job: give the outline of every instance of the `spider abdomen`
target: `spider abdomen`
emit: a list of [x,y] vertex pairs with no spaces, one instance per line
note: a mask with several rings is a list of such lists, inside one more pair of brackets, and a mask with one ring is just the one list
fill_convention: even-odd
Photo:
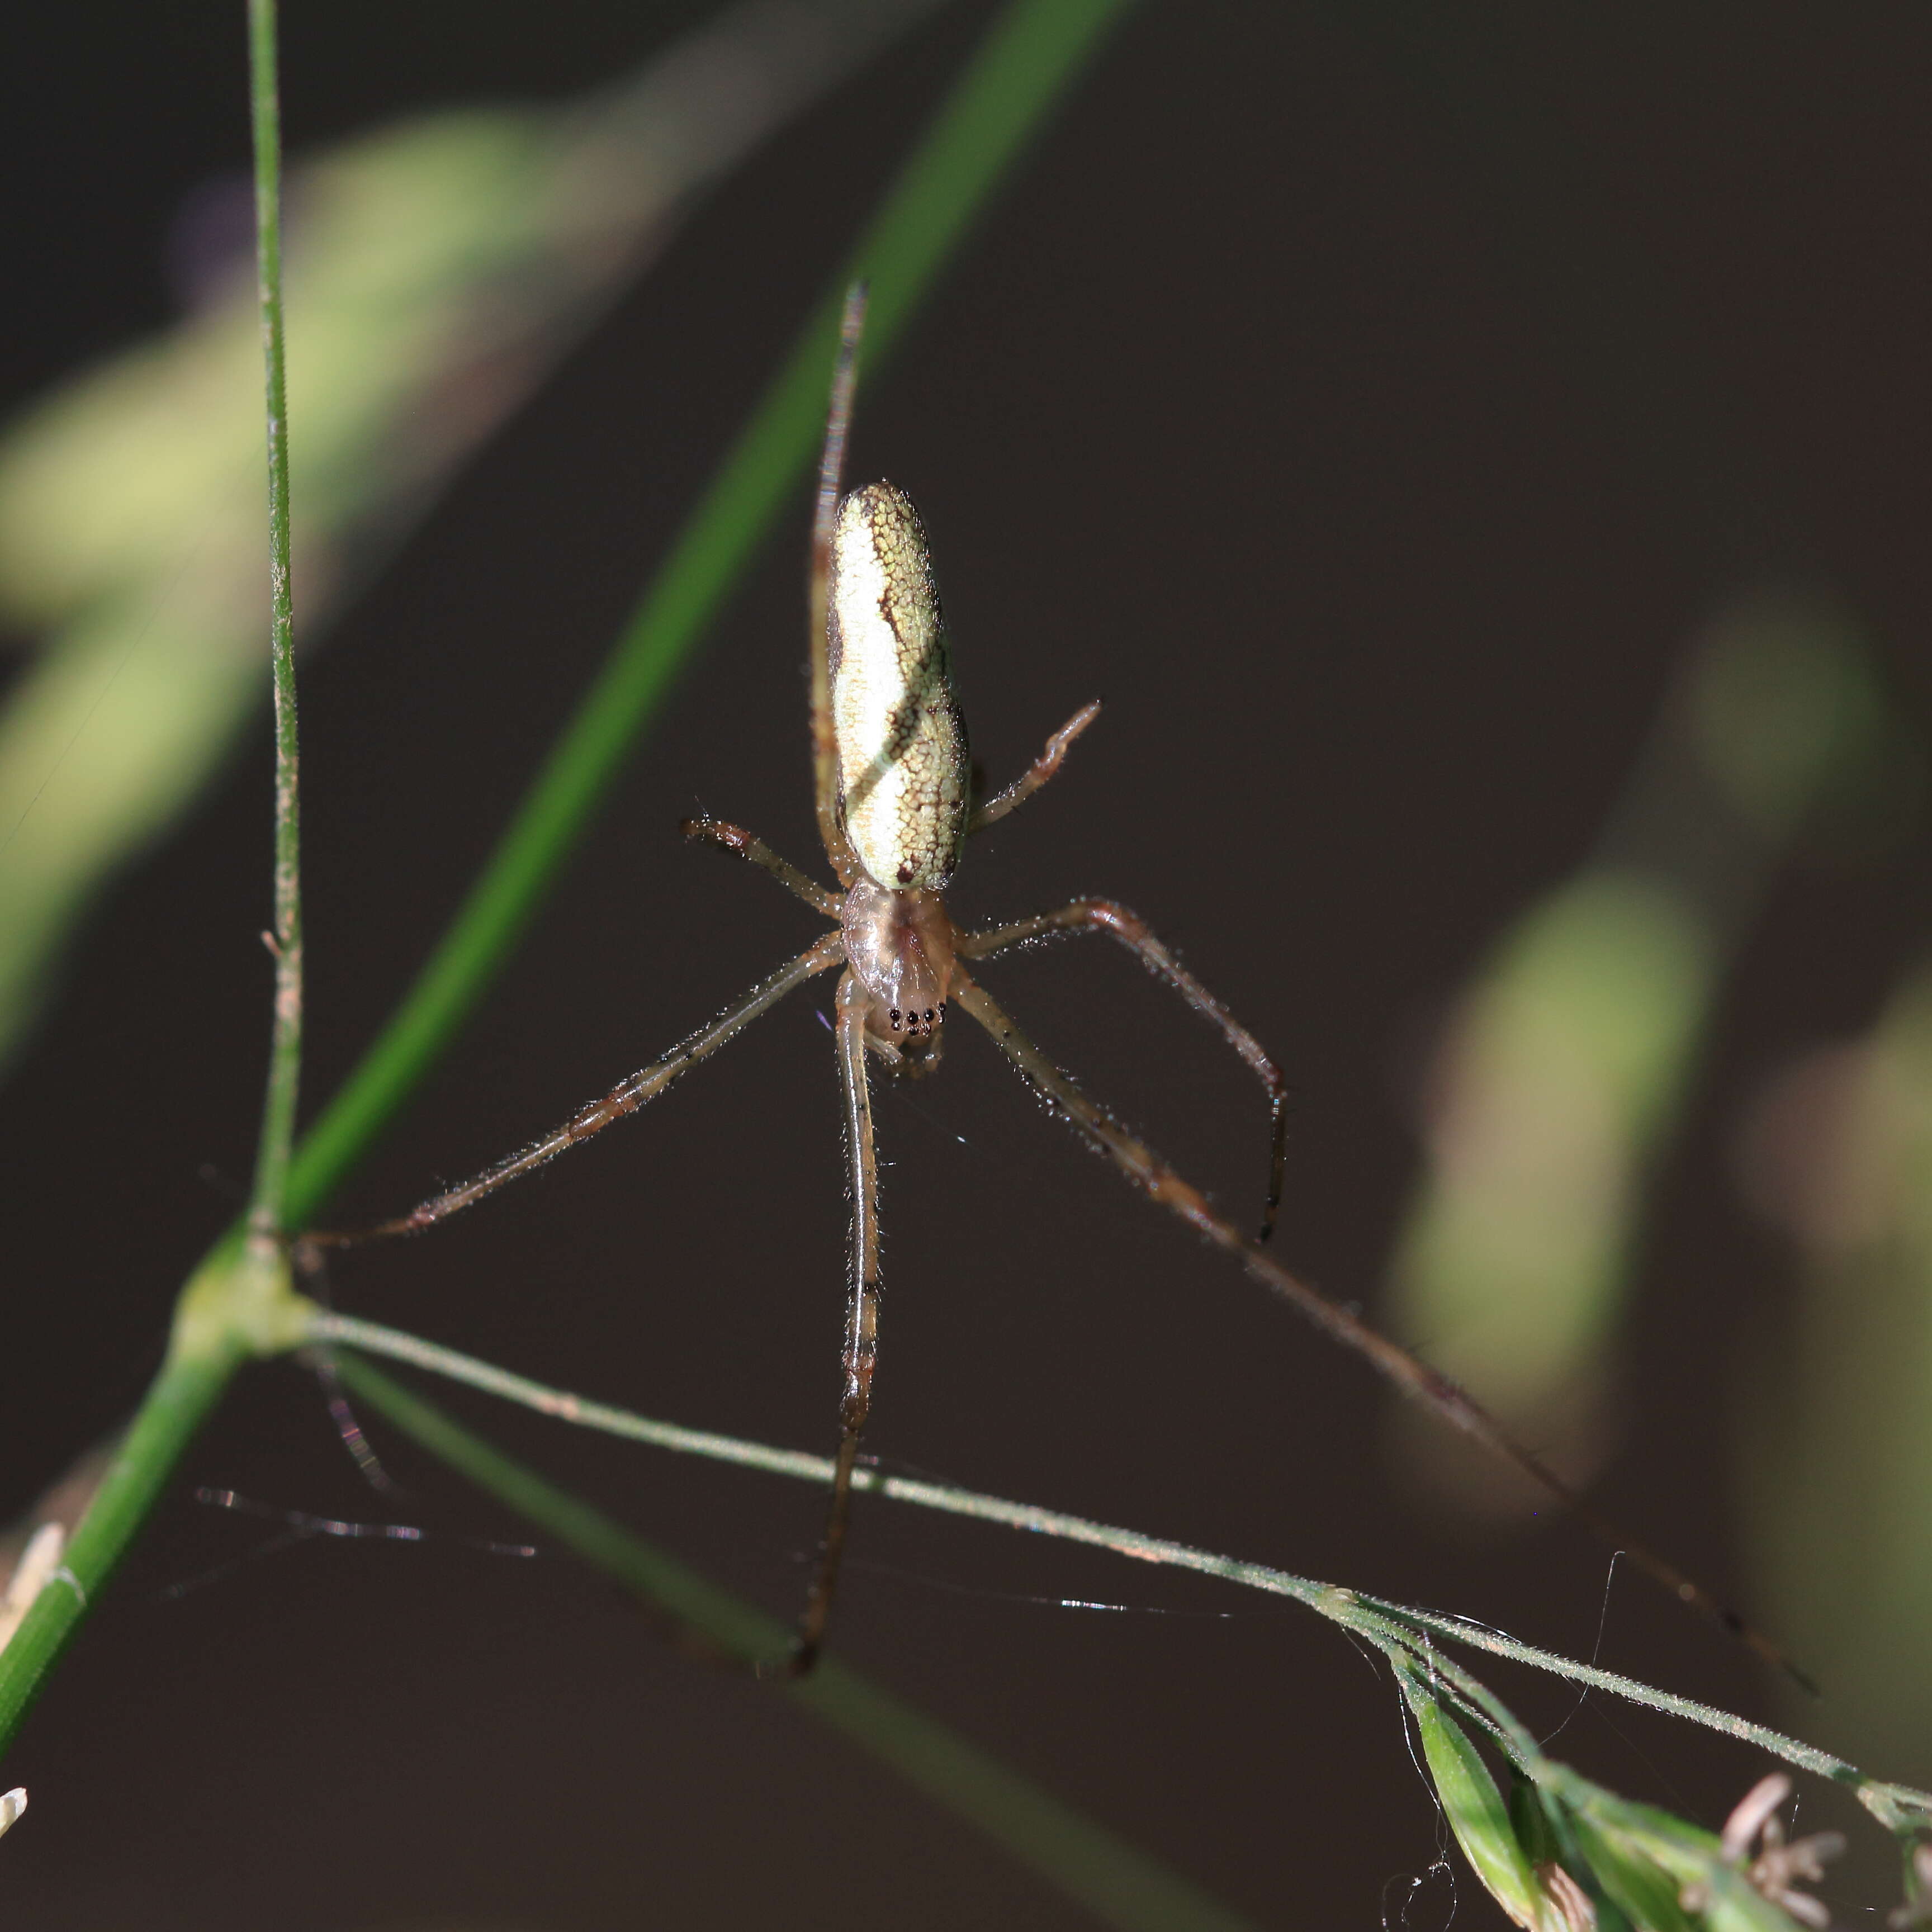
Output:
[[881,482],[850,493],[840,502],[832,542],[828,602],[829,656],[842,806],[849,840],[871,880],[891,891],[939,890],[946,884],[958,860],[970,808],[970,766],[964,726],[951,679],[946,633],[922,527],[911,502],[896,485]]

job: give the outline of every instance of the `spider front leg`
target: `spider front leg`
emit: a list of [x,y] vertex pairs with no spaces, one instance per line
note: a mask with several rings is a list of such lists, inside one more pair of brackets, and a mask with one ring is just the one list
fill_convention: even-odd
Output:
[[671,1051],[582,1108],[550,1133],[464,1182],[428,1199],[403,1215],[364,1229],[343,1232],[312,1231],[299,1236],[297,1244],[313,1249],[338,1247],[418,1232],[471,1205],[654,1100],[688,1069],[712,1053],[799,985],[843,962],[843,937],[834,931],[775,972]]
[[878,1180],[866,1060],[866,1025],[874,997],[849,970],[838,988],[837,1045],[844,1112],[850,1190],[853,1204],[839,1444],[819,1562],[788,1667],[793,1676],[810,1672],[822,1648],[837,1582],[849,1519],[852,1482],[862,1433],[868,1417],[876,1355],[879,1274]]
[[969,834],[976,833],[1002,818],[1056,775],[1072,742],[1092,723],[1102,707],[1097,698],[1082,706],[1050,739],[1041,754],[1022,777],[980,804],[973,814],[966,828]]
[[[1074,901],[1058,910],[960,938],[958,950],[963,957],[983,959],[1030,940],[1064,933],[1103,931],[1137,956],[1151,973],[1178,992],[1192,1009],[1215,1026],[1262,1082],[1268,1096],[1270,1113],[1270,1150],[1267,1198],[1257,1240],[1266,1241],[1275,1227],[1283,1188],[1286,1146],[1286,1084],[1282,1072],[1257,1040],[1204,986],[1182,966],[1141,918],[1124,906],[1104,899],[1088,898]],[[1064,736],[1082,721],[1078,719],[1060,735]]]
[[680,822],[680,834],[694,843],[708,842],[767,872],[795,896],[829,917],[838,918],[842,904],[840,895],[818,886],[808,875],[774,852],[763,840],[742,828],[706,814]]

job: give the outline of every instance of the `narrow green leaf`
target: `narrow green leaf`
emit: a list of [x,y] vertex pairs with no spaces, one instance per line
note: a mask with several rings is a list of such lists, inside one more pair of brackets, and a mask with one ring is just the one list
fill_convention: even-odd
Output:
[[1642,1932],[1696,1932],[1695,1924],[1679,1903],[1680,1882],[1618,1833],[1603,1828],[1597,1820],[1573,1809],[1570,1819],[1584,1858],[1605,1893]]
[[1418,1728],[1426,1764],[1452,1832],[1478,1878],[1519,1926],[1540,1928],[1544,1920],[1543,1894],[1495,1781],[1473,1742],[1433,1697],[1420,1672],[1399,1664],[1394,1666]]
[[1611,1841],[1664,1874],[1681,1901],[1688,1897],[1694,1903],[1687,1909],[1705,1932],[1792,1932],[1797,1922],[1753,1886],[1742,1869],[1725,1862],[1718,1835],[1653,1806],[1622,1798],[1572,1775],[1572,1783],[1584,1795],[1575,1807]]
[[1513,1832],[1532,1867],[1561,1862],[1562,1847],[1535,1783],[1512,1766],[1507,1810]]

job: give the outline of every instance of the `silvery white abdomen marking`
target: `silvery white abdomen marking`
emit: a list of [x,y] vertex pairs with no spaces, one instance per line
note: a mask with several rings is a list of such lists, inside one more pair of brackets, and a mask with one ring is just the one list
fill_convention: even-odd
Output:
[[922,528],[910,500],[893,484],[881,482],[848,494],[840,503],[832,544],[828,615],[833,719],[846,829],[860,862],[875,883],[893,891],[943,889],[958,863],[969,808],[969,762],[964,724],[951,682],[947,644]]

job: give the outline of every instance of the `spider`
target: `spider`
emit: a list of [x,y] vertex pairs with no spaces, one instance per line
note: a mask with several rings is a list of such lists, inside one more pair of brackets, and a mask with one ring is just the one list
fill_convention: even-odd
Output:
[[[707,815],[683,821],[682,834],[754,865],[832,922],[834,928],[668,1052],[534,1142],[395,1218],[362,1230],[304,1236],[304,1252],[422,1232],[640,1108],[801,985],[837,969],[834,1038],[842,1094],[851,1217],[838,1447],[818,1559],[785,1670],[809,1672],[824,1646],[848,1528],[854,1474],[869,1413],[877,1357],[880,1280],[879,1189],[869,1084],[874,1062],[890,1078],[917,1078],[936,1068],[956,1008],[980,1026],[1039,1098],[1150,1199],[1178,1216],[1338,1342],[1362,1354],[1388,1379],[1523,1472],[1671,1590],[1782,1664],[1783,1655],[1664,1559],[1615,1533],[1561,1480],[1450,1381],[1280,1265],[1264,1248],[1280,1210],[1286,1160],[1286,1082],[1263,1047],[1133,912],[1109,899],[1079,898],[1055,910],[975,932],[954,926],[944,900],[968,837],[1004,818],[1052,779],[1101,708],[1096,700],[1076,710],[1017,781],[978,802],[924,530],[909,497],[886,482],[841,494],[866,302],[861,284],[845,302],[818,484],[810,573],[810,710],[816,819],[837,889],[820,886],[746,830]],[[1244,1233],[1149,1146],[1088,1096],[1025,1034],[969,969],[1005,951],[1052,936],[1104,932],[1124,946],[1223,1036],[1264,1087],[1271,1124],[1266,1203],[1257,1232]]]

